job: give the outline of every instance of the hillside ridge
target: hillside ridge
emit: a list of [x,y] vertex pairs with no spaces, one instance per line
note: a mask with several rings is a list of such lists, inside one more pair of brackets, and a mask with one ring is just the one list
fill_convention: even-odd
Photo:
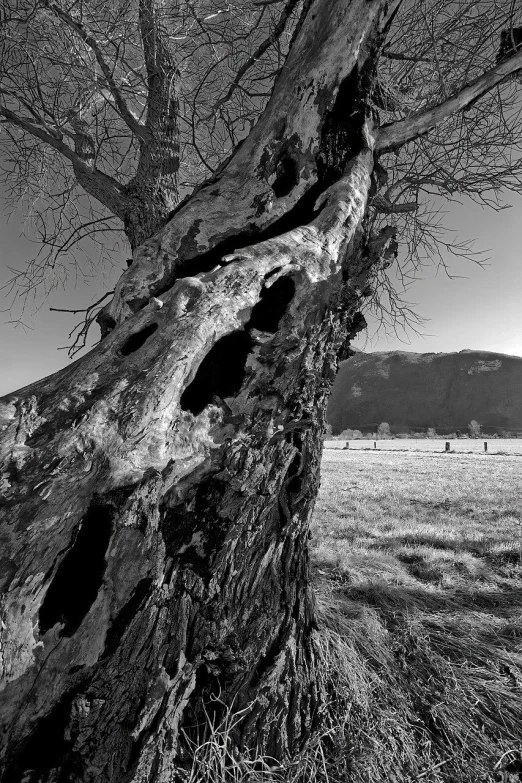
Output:
[[466,349],[452,353],[420,353],[400,350],[370,353],[357,352],[349,359],[341,363],[328,408],[327,418],[335,435],[347,428],[372,429],[385,420],[394,428],[461,430],[473,419],[486,428],[496,428],[500,432],[522,430],[522,357],[482,350]]

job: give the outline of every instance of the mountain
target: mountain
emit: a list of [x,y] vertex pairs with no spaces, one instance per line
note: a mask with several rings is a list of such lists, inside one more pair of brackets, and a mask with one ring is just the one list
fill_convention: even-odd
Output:
[[395,430],[433,427],[447,433],[456,430],[467,431],[467,424],[474,419],[485,428],[493,430],[522,430],[522,357],[472,350],[465,350],[458,353],[432,353],[424,354],[402,351],[371,353],[359,352],[341,364],[333,389],[326,417],[336,435],[346,428],[375,430],[379,423],[386,421]]

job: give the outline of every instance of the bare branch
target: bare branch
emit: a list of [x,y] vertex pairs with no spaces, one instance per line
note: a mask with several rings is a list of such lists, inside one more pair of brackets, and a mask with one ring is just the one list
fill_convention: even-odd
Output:
[[58,312],[65,312],[75,314],[82,312],[89,312],[95,307],[101,304],[103,301],[114,293],[114,291],[107,292],[99,299],[94,303],[86,308],[74,309],[49,307],[49,311]]
[[395,214],[412,213],[417,211],[419,206],[417,202],[407,202],[393,203],[383,195],[377,194],[372,200],[372,205],[378,212],[386,214]]
[[382,152],[396,149],[408,142],[427,133],[436,126],[451,115],[461,111],[505,80],[509,76],[522,68],[522,51],[514,56],[499,64],[448,99],[437,105],[410,117],[381,127],[378,134],[376,144],[376,150]]
[[129,109],[118,86],[114,80],[112,71],[105,60],[102,51],[93,35],[79,20],[74,18],[55,3],[43,0],[44,5],[57,17],[61,20],[76,33],[93,52],[104,76],[118,112],[131,131],[137,136],[140,137],[144,135],[144,126],[137,120]]
[[0,116],[4,117],[7,121],[52,147],[71,162],[79,181],[85,189],[89,193],[118,216],[123,215],[123,200],[119,183],[107,174],[91,166],[59,138],[31,122],[26,118],[19,116],[4,106],[0,106]]
[[[270,34],[259,46],[249,59],[248,58],[238,71],[235,78],[230,85],[226,94],[213,105],[212,110],[214,112],[220,107],[229,101],[236,90],[239,86],[242,79],[247,72],[280,37],[283,33],[286,27],[288,20],[300,0],[288,0],[282,12],[278,22]],[[267,3],[262,4],[267,6]]]
[[146,123],[149,127],[157,124],[163,110],[170,108],[169,104],[178,97],[176,93],[176,82],[179,78],[179,72],[173,55],[160,27],[155,6],[154,0],[139,0],[139,19],[145,66],[147,71],[148,83],[147,118]]
[[63,346],[57,350],[66,350],[71,359],[87,345],[87,338],[91,327],[96,323],[96,319],[101,309],[101,305],[109,296],[113,295],[114,291],[108,291],[99,299],[86,308],[76,309],[56,308],[50,307],[49,310],[55,312],[65,312],[73,314],[85,313],[83,320],[76,324],[67,336],[74,341],[68,346]]
[[[154,0],[139,0],[139,21],[148,88],[145,126],[147,142],[140,145],[140,157],[135,177],[138,183],[144,177],[156,176],[167,180],[167,187],[172,194],[168,204],[170,209],[177,203],[178,193],[178,177],[180,150],[179,128],[178,124],[179,106],[180,73],[165,33],[161,26]],[[130,189],[135,183],[129,183]]]
[[75,165],[82,166],[86,165],[71,148],[61,140],[58,135],[43,128],[26,118],[20,116],[6,107],[0,104],[0,115],[7,121],[15,125],[25,132],[28,133],[41,141],[51,146]]
[[[21,199],[41,242],[42,254],[16,279],[24,297],[40,286],[46,292],[83,268],[82,239],[88,242],[86,258],[94,241],[97,256],[107,258],[106,242],[121,223],[132,249],[162,228],[179,201],[211,176],[219,177],[235,146],[247,136],[269,99],[277,72],[282,74],[291,39],[300,26],[299,8],[313,8],[314,0],[249,0],[240,4],[207,0],[139,0],[130,4],[100,4],[94,0],[66,3],[61,0],[7,0],[16,12],[2,16],[0,84],[5,155],[2,176],[12,209]],[[511,77],[522,64],[512,56],[520,42],[521,8],[511,0],[473,0],[401,2],[394,0],[380,21],[381,40],[376,85],[366,97],[382,118],[377,150],[389,178],[378,181],[369,203],[369,221],[375,236],[390,223],[401,245],[401,273],[407,282],[429,262],[442,263],[448,252],[458,246],[459,257],[475,258],[473,249],[449,242],[443,226],[442,199],[457,199],[464,195],[499,210],[499,195],[508,188],[522,192],[522,146],[519,129],[522,118],[518,81]],[[106,210],[119,219],[114,223]]]

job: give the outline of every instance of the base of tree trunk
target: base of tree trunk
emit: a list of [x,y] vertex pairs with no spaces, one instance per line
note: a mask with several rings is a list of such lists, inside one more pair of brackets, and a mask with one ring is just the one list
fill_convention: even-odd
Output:
[[[194,466],[180,454],[180,429],[176,434],[178,455],[161,469],[149,468],[140,480],[104,490],[104,467],[100,465],[86,506],[84,480],[76,485],[77,500],[57,491],[50,497],[41,483],[41,469],[61,447],[45,423],[48,412],[25,403],[27,429],[19,458],[46,525],[58,524],[49,548],[40,546],[30,567],[40,580],[26,583],[23,567],[8,585],[5,624],[20,637],[28,607],[37,607],[29,623],[39,641],[33,652],[7,647],[3,660],[13,668],[31,654],[33,662],[5,688],[2,714],[5,753],[3,783],[47,783],[51,781],[171,781],[173,770],[190,764],[190,748],[229,710],[244,714],[233,731],[236,750],[285,760],[298,752],[321,720],[322,696],[316,671],[314,600],[310,585],[308,550],[309,524],[318,487],[325,406],[338,361],[352,334],[353,310],[328,302],[333,292],[325,288],[322,302],[313,287],[295,285],[291,310],[309,297],[307,323],[300,330],[255,331],[252,322],[272,328],[276,301],[252,311],[245,329],[224,337],[225,353],[216,342],[181,396],[182,420],[213,434],[213,448]],[[238,360],[245,366],[240,391],[234,398],[213,393],[214,403],[208,406],[207,395],[223,389],[208,386],[233,383],[233,364]],[[212,353],[225,363],[220,375],[212,365]],[[84,432],[95,436],[93,409]],[[68,429],[61,426],[77,447],[77,426]],[[285,313],[281,322],[293,323],[296,314]],[[256,340],[244,351],[244,334]]]

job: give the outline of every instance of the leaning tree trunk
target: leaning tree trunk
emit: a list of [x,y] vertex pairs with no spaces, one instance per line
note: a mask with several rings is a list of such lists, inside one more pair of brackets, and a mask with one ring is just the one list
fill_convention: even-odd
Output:
[[307,549],[310,518],[317,490],[325,405],[336,368],[357,325],[360,291],[373,260],[362,228],[373,163],[371,128],[361,101],[370,88],[376,42],[392,5],[376,0],[316,0],[310,1],[271,99],[257,126],[221,172],[182,206],[162,232],[140,248],[102,319],[106,337],[96,349],[68,368],[4,399],[2,409],[2,582],[1,627],[3,782],[83,781],[172,781],[185,762],[183,736],[195,738],[208,719],[219,720],[221,708],[245,711],[235,735],[236,747],[284,758],[299,749],[320,718],[321,696],[315,669],[314,616]]

